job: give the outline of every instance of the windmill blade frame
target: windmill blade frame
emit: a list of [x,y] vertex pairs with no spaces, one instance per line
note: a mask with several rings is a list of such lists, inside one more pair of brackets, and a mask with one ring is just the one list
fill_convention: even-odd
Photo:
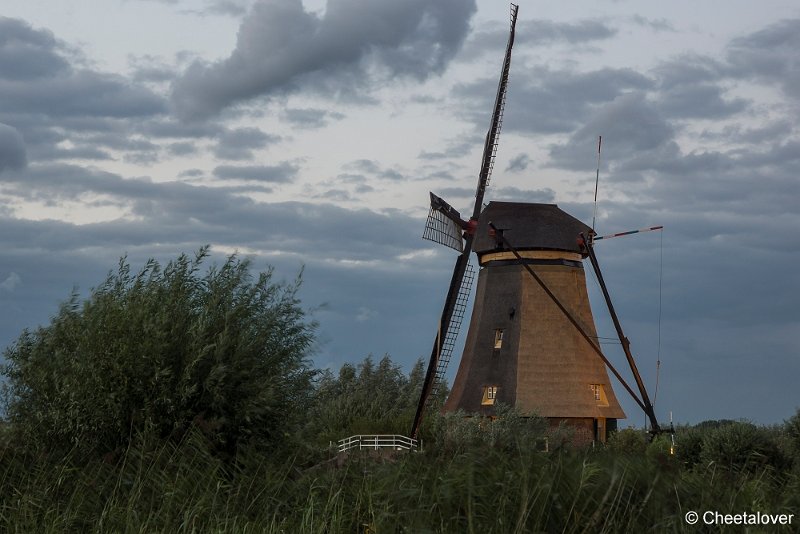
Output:
[[425,230],[422,235],[423,239],[429,240],[443,245],[453,249],[459,252],[463,252],[463,233],[468,227],[468,223],[462,220],[459,212],[442,199],[431,192],[430,194],[431,200],[430,210],[426,222]]

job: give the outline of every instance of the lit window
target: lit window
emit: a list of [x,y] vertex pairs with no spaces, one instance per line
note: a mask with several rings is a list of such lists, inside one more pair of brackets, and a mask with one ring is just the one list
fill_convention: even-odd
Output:
[[504,335],[504,330],[502,329],[496,329],[495,332],[494,348],[499,350],[502,346],[503,339]]
[[599,384],[590,384],[590,388],[595,401],[599,406],[609,406],[604,390],[603,385]]
[[481,405],[493,405],[496,399],[498,387],[496,386],[485,386],[483,389],[483,395]]

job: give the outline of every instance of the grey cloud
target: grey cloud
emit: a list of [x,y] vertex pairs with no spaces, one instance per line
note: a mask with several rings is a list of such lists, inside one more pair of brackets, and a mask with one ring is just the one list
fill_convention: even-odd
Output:
[[233,166],[229,165],[217,166],[213,171],[214,177],[225,179],[233,179],[246,180],[275,183],[288,183],[292,181],[296,175],[299,169],[297,166],[289,163],[282,163],[275,166],[254,165],[250,166]]
[[68,160],[81,159],[100,161],[113,159],[109,153],[94,146],[77,146],[70,148],[64,148],[53,146],[38,147],[31,151],[34,158],[37,162],[41,162],[70,159]]
[[660,109],[668,116],[684,119],[689,118],[716,119],[725,118],[745,110],[749,104],[748,100],[741,98],[726,100],[723,96],[723,89],[718,85],[702,84],[680,86],[660,93],[658,97]]
[[638,15],[632,15],[631,19],[634,23],[640,26],[656,31],[674,32],[675,28],[666,18],[652,19]]
[[[515,36],[515,47],[528,44],[535,46],[546,46],[555,44],[566,43],[572,45],[582,44],[612,38],[618,31],[599,20],[586,19],[575,22],[559,22],[543,19],[536,19],[530,20],[520,19],[517,24]],[[506,46],[509,30],[508,25],[491,22],[473,33],[465,44],[459,59],[472,59],[483,54],[497,52]]]
[[268,134],[257,128],[248,127],[229,130],[225,130],[218,135],[218,141],[214,151],[215,156],[222,159],[235,160],[253,159],[253,150],[261,148],[269,144],[277,143],[281,138],[279,136]]
[[[63,159],[110,159],[107,148],[142,152],[142,147],[123,143],[120,138],[131,136],[139,124],[127,121],[151,118],[163,114],[167,108],[165,99],[124,77],[86,68],[72,67],[83,63],[78,53],[59,41],[49,31],[36,29],[19,20],[0,18],[0,110],[4,121],[12,123],[25,141],[29,158],[34,162]],[[154,152],[151,148],[148,153],[124,154],[123,158],[133,159],[154,158]],[[72,146],[66,149],[58,144],[69,140]]]
[[[346,80],[350,83],[369,76],[366,64],[375,63],[391,76],[408,75],[421,79],[442,71],[467,34],[469,20],[476,9],[474,0],[446,0],[434,3],[418,0],[395,2],[388,0],[361,2],[353,0],[330,1],[322,17],[306,11],[300,0],[279,0],[271,2],[258,1],[240,26],[236,48],[227,59],[211,64],[194,62],[173,85],[172,101],[179,115],[186,119],[208,117],[231,105],[262,95],[272,95],[296,90],[306,76],[334,87]],[[344,79],[336,76],[343,71],[349,71]]]
[[551,42],[566,42],[572,44],[582,43],[599,40],[608,39],[616,35],[617,30],[598,20],[587,19],[572,23],[565,23],[546,20],[524,20],[519,23],[518,33],[521,43],[529,42],[537,44]]
[[0,291],[5,291],[9,292],[13,291],[21,284],[22,280],[20,276],[16,272],[11,272],[0,284]]
[[393,181],[399,181],[407,179],[403,174],[395,169],[389,168],[385,168],[375,161],[364,159],[349,162],[343,168],[359,171],[362,173],[370,174],[375,178]]
[[168,145],[167,149],[170,154],[177,156],[182,156],[189,155],[197,153],[197,148],[195,144],[190,142],[176,142]]
[[[673,140],[675,131],[643,93],[628,93],[618,97],[606,105],[601,107],[586,121],[584,126],[573,132],[567,143],[554,145],[550,147],[551,164],[563,168],[586,171],[596,167],[597,136],[602,134],[604,150],[614,154],[615,159],[632,162],[646,162],[654,157],[660,160],[665,159],[665,151],[670,154],[677,150]],[[626,170],[633,170],[638,167],[631,163]]]
[[684,54],[661,63],[652,70],[661,89],[668,90],[685,85],[717,83],[728,75],[730,71],[729,66],[713,58],[696,54]]
[[0,123],[0,172],[9,169],[13,169],[17,170],[23,168],[27,163],[26,146],[19,132],[14,128],[6,124]]
[[508,165],[505,170],[507,172],[521,172],[525,170],[531,162],[531,161],[528,155],[521,152],[510,160]]
[[282,111],[281,117],[294,125],[303,128],[320,128],[325,126],[334,121],[343,119],[345,115],[338,112],[326,110],[309,108],[307,109],[287,108]]
[[148,82],[163,83],[171,81],[175,78],[175,71],[174,67],[156,64],[154,65],[145,66],[141,65],[134,68],[132,75],[133,80],[140,82]]
[[84,70],[71,72],[67,75],[46,78],[31,84],[21,84],[0,79],[0,110],[18,112],[45,113],[52,117],[87,116],[98,116],[118,118],[156,115],[165,112],[166,108],[162,99],[150,91],[130,84],[127,80],[119,76]]
[[[0,223],[6,231],[0,234],[0,244],[5,252],[0,259],[0,273],[25,272],[25,282],[3,304],[10,318],[0,324],[0,347],[12,341],[23,328],[45,323],[57,310],[58,302],[68,297],[70,288],[78,287],[81,293],[100,282],[121,255],[126,254],[136,270],[150,256],[165,262],[180,252],[190,253],[206,243],[228,247],[255,250],[254,270],[274,264],[277,277],[290,278],[305,264],[304,281],[300,296],[304,304],[312,309],[327,301],[332,304],[314,317],[321,322],[320,338],[328,341],[320,344],[316,356],[322,363],[339,362],[353,354],[390,352],[411,362],[431,347],[427,333],[441,304],[439,293],[430,289],[444,287],[453,258],[442,253],[421,262],[396,261],[397,256],[429,248],[418,236],[424,222],[399,213],[386,215],[363,209],[348,210],[328,204],[286,203],[261,203],[214,188],[183,186],[179,184],[140,184],[152,199],[152,209],[145,218],[140,211],[136,219],[78,226],[58,221],[31,221],[3,218]],[[394,316],[392,330],[376,332],[354,331],[352,318],[362,306],[376,311],[377,316]],[[407,332],[427,332],[409,344]],[[215,261],[224,261],[225,252],[213,255]]]
[[700,134],[701,139],[712,140],[716,141],[723,140],[733,143],[737,143],[758,144],[786,139],[791,135],[794,129],[793,124],[786,120],[780,120],[757,127],[749,128],[742,128],[740,124],[727,125],[720,131],[705,130]]
[[239,16],[244,15],[247,11],[250,3],[249,1],[233,0],[217,0],[210,3],[210,4],[205,11],[209,13],[233,16]]
[[546,203],[555,203],[555,192],[549,188],[533,190],[527,190],[514,187],[492,187],[488,194],[489,200],[523,202]]
[[[604,104],[627,92],[647,90],[654,86],[652,80],[630,69],[619,69],[605,68],[589,72],[555,71],[545,68],[537,68],[516,74],[512,85],[509,89],[504,124],[504,132],[513,130],[532,133],[561,133],[568,132],[585,123],[587,117],[596,106]],[[486,125],[496,90],[496,79],[485,79],[474,83],[455,86],[454,92],[461,100],[467,116],[482,128]]]
[[57,51],[60,47],[51,32],[43,30],[36,30],[22,20],[0,17],[0,79],[9,80],[28,81],[51,76],[55,73],[67,71],[69,67],[67,61]]
[[213,123],[198,123],[188,124],[168,119],[163,119],[159,118],[145,121],[139,129],[143,134],[163,138],[211,138],[222,134],[226,131],[223,126]]
[[316,196],[319,198],[324,198],[333,201],[349,201],[353,200],[353,199],[349,192],[345,190],[341,189],[331,189],[326,191]]
[[735,74],[760,79],[764,81],[778,84],[788,96],[796,99],[800,98],[800,64],[797,60],[797,52],[800,48],[800,18],[781,21],[758,31],[732,41],[729,46],[727,58]]

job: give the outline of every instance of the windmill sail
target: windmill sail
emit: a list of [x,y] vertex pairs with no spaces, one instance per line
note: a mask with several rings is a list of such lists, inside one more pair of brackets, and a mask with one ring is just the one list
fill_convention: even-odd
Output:
[[[468,268],[475,227],[482,208],[484,194],[490,178],[494,163],[503,116],[517,16],[518,6],[511,3],[510,31],[491,119],[485,142],[472,216],[465,229],[465,236],[461,253],[456,261],[441,317],[439,323],[439,327],[432,350],[411,432],[412,437],[416,437],[426,407],[439,379],[443,378],[444,371],[438,372],[440,368],[446,369],[449,359],[440,366],[440,361],[446,341],[450,337],[454,343],[455,338],[450,333],[460,294],[468,296],[469,291],[463,291],[465,276]],[[436,211],[443,215],[447,215],[441,210]],[[434,195],[432,195],[432,213]]]
[[453,353],[458,335],[466,312],[469,298],[475,277],[475,272],[473,266],[468,263],[456,298],[454,307],[447,333],[443,338],[437,360],[437,364],[434,378],[429,395],[426,400],[426,404],[425,408],[429,408],[432,400],[436,398],[439,392],[441,386],[444,382],[447,369]]
[[460,213],[443,200],[430,192],[431,200],[431,205],[424,232],[422,238],[447,246],[459,252],[463,252],[463,235],[465,222],[461,220]]

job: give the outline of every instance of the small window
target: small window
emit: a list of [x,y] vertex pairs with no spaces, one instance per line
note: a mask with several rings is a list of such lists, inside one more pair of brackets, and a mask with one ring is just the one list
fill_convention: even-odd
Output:
[[502,329],[496,329],[495,332],[494,348],[499,350],[502,346],[504,335],[504,330]]
[[494,405],[496,399],[498,387],[496,386],[485,386],[483,389],[483,395],[481,405]]
[[590,388],[594,399],[598,406],[609,406],[608,401],[602,384],[590,384]]

